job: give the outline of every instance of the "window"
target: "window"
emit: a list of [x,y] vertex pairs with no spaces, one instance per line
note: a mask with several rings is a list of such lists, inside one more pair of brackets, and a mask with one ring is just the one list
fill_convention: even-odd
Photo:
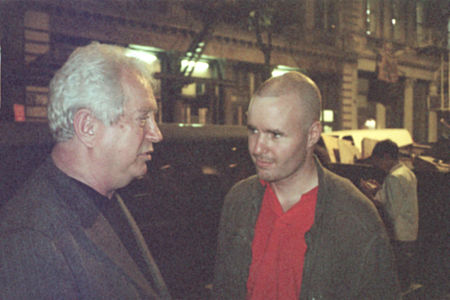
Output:
[[357,100],[358,128],[362,129],[365,128],[370,128],[376,125],[376,102],[372,101],[368,101],[368,97],[370,82],[370,75],[360,74],[358,81],[358,93]]
[[400,1],[396,0],[391,0],[391,19],[390,21],[392,30],[391,35],[393,39],[398,41],[403,39],[404,38],[403,34],[404,30],[404,27],[406,23],[405,16],[406,15],[402,13],[402,6]]
[[336,1],[332,0],[319,0],[315,2],[315,28],[319,30],[324,31],[328,33],[332,33],[337,30],[338,22],[338,16],[337,12],[338,10],[336,6]]
[[425,9],[424,7],[425,5],[423,1],[418,1],[416,4],[416,29],[417,39],[419,43],[423,42],[426,39],[425,34],[425,17],[424,13]]
[[365,4],[365,31],[366,35],[373,36],[377,34],[378,11],[377,2],[379,1],[373,0],[366,0]]
[[[450,50],[450,15],[448,19],[447,30],[447,49]],[[1,52],[1,47],[0,50]]]

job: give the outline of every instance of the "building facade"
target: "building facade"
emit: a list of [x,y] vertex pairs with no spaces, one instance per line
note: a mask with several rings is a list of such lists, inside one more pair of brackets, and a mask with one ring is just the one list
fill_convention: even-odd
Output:
[[[233,124],[244,125],[248,102],[254,90],[267,76],[267,67],[274,73],[289,70],[303,71],[316,81],[323,94],[323,121],[325,130],[356,129],[365,127],[382,128],[407,128],[418,143],[436,142],[443,133],[449,118],[449,57],[449,14],[447,1],[362,0],[324,0],[280,1],[278,20],[273,17],[272,22],[285,22],[276,28],[268,26],[259,39],[241,12],[253,14],[255,10],[239,7],[245,4],[261,2],[256,0],[192,1],[150,0],[84,0],[78,1],[46,0],[12,1],[6,0],[1,3],[1,99],[0,118],[4,120],[29,121],[45,121],[48,86],[49,80],[75,47],[95,41],[130,47],[130,55],[136,55],[151,63],[158,87],[157,96],[161,108],[159,118],[161,122]],[[269,48],[270,60],[265,55]],[[271,30],[270,41],[267,34]]]

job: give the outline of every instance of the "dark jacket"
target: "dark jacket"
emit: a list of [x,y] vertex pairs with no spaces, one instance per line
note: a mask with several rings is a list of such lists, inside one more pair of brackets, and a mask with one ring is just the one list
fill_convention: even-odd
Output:
[[138,265],[132,255],[127,250],[110,224],[82,188],[58,169],[49,158],[36,172],[24,186],[18,195],[5,204],[0,213],[0,300],[17,299],[169,299],[169,294],[137,227],[130,216],[126,219],[130,221],[130,231],[135,237],[142,263]]
[[[307,245],[300,299],[331,299],[356,299],[401,299],[389,240],[381,220],[373,204],[349,181],[325,169],[316,161],[319,180],[318,196],[314,224],[305,237]],[[226,196],[220,224],[213,290],[215,299],[246,299],[246,287],[252,255],[251,248],[256,222],[265,190],[255,175],[236,184]]]

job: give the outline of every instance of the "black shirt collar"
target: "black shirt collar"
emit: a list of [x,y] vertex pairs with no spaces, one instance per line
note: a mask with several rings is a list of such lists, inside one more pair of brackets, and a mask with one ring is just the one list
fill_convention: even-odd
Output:
[[69,176],[56,167],[50,155],[44,164],[49,178],[53,183],[59,196],[58,198],[70,208],[79,219],[83,228],[90,228],[94,223],[99,214],[107,209],[113,201],[104,196],[85,184]]

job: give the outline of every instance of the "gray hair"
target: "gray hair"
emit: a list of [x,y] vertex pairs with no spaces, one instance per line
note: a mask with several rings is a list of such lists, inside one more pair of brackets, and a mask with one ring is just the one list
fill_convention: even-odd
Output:
[[50,129],[55,140],[61,142],[69,140],[74,136],[73,119],[77,111],[83,108],[90,110],[96,118],[100,120],[106,125],[110,125],[118,121],[119,117],[123,114],[123,110],[126,99],[122,83],[122,72],[127,69],[135,73],[150,86],[154,86],[153,79],[149,66],[142,61],[126,55],[126,49],[122,47],[103,44],[93,42],[86,46],[75,49],[63,66],[56,72],[50,83],[49,90],[48,117]]

